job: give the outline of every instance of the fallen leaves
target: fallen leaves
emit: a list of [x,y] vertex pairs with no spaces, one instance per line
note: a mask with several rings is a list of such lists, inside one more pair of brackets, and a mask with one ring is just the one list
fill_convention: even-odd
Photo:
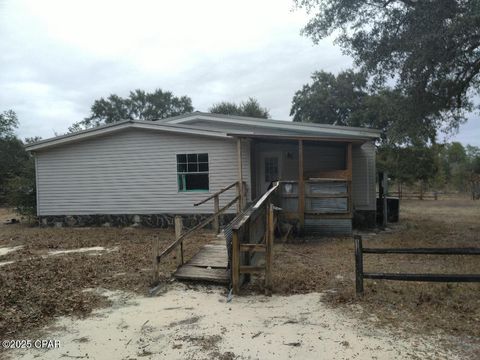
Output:
[[[1,267],[0,276],[0,337],[18,335],[47,324],[57,316],[87,316],[93,309],[110,304],[108,300],[95,292],[83,290],[100,287],[115,290],[125,290],[146,294],[151,284],[152,261],[151,257],[153,238],[160,238],[162,246],[167,246],[174,237],[172,230],[159,229],[83,228],[33,228],[21,224],[0,227],[0,246],[24,245],[22,249],[8,255],[8,259],[16,262]],[[46,256],[51,249],[75,249],[94,246],[102,246],[106,248],[118,247],[117,251],[105,251],[100,254],[94,254],[87,252],[60,254],[53,256]],[[185,248],[187,256],[191,256],[200,245],[208,241],[209,235],[205,233],[193,240],[187,241]],[[175,268],[174,260],[170,258],[163,262],[161,271],[165,274],[170,274]]]

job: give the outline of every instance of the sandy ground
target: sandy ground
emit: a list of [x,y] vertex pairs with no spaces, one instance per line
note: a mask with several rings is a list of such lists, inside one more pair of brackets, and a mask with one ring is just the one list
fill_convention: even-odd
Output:
[[[22,224],[6,225],[0,224],[0,296],[0,339],[60,339],[61,348],[47,352],[31,351],[6,352],[11,358],[70,359],[141,359],[145,358],[228,359],[286,358],[369,359],[480,359],[480,284],[445,284],[366,281],[364,298],[356,298],[354,290],[353,242],[351,238],[309,239],[275,245],[273,284],[276,296],[264,298],[261,279],[242,289],[243,295],[226,304],[226,289],[168,284],[168,291],[155,298],[144,297],[151,284],[151,247],[154,239],[160,239],[164,248],[173,240],[175,234],[169,230],[130,228],[40,228]],[[364,247],[477,247],[480,242],[480,202],[458,199],[445,201],[410,201],[402,203],[401,222],[386,232],[364,233]],[[396,255],[391,257],[369,256],[364,259],[366,271],[478,273],[480,263],[476,257],[426,257]],[[186,258],[191,257],[210,237],[207,231],[186,244]],[[162,279],[167,283],[176,265],[172,256],[162,264]],[[0,217],[11,218],[8,212],[0,209]],[[85,289],[109,289],[102,292]],[[110,295],[110,301],[101,295]]]
[[48,255],[55,255],[75,253],[94,252],[94,254],[103,251],[115,251],[119,249],[117,248],[105,249],[106,248],[99,246],[95,246],[97,247],[89,247],[76,249],[64,250],[57,250],[48,252]]
[[438,351],[433,338],[396,339],[386,332],[364,326],[356,320],[345,317],[341,312],[327,307],[320,301],[322,294],[314,293],[303,295],[265,297],[260,295],[237,297],[228,302],[224,289],[212,287],[197,287],[193,289],[185,285],[175,283],[166,286],[164,293],[154,297],[144,297],[120,291],[102,291],[113,303],[112,307],[95,311],[91,317],[82,320],[65,317],[60,318],[42,334],[42,339],[60,340],[60,348],[48,350],[19,350],[10,353],[11,357],[24,360],[73,358],[80,359],[305,359],[456,359],[456,355]]
[[1,247],[0,250],[0,256],[4,256],[10,253],[18,250],[23,248],[23,246],[15,246],[13,247]]

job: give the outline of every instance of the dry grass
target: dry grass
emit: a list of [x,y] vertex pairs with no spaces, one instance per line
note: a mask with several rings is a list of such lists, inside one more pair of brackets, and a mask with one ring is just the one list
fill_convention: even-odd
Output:
[[[0,335],[11,337],[46,324],[56,316],[73,314],[82,316],[90,313],[94,308],[106,305],[105,300],[94,293],[84,290],[97,287],[126,290],[146,294],[151,284],[152,276],[152,244],[155,237],[160,239],[162,248],[167,246],[175,238],[172,230],[120,228],[47,228],[31,227],[21,224],[14,225],[0,225],[0,247],[10,247],[22,245],[22,249],[0,257],[0,261],[16,261],[0,268]],[[100,246],[116,251],[92,253],[75,253],[51,256],[47,256],[48,251],[62,249],[70,249]],[[211,235],[206,232],[198,235],[195,239],[187,240],[185,248],[186,258],[192,256],[201,245],[209,241]],[[164,279],[169,278],[176,265],[172,256],[161,265],[161,274]]]
[[[127,290],[145,294],[150,286],[152,264],[151,245],[156,236],[160,239],[162,247],[166,247],[174,237],[173,231],[153,229],[111,228],[42,228],[16,225],[0,225],[0,247],[24,245],[21,250],[0,257],[0,262],[10,260],[16,262],[0,267],[0,337],[19,336],[48,323],[57,315],[87,315],[95,308],[106,304],[104,299],[84,289],[99,287]],[[355,297],[353,243],[351,238],[308,239],[304,244],[275,244],[273,290],[280,294],[324,292],[323,301],[332,306],[340,308],[376,326],[383,326],[402,333],[415,333],[442,336],[444,342],[471,357],[480,356],[480,284],[447,284],[382,281],[365,280],[365,297]],[[364,247],[445,247],[480,246],[480,203],[465,199],[431,201],[403,201],[401,205],[401,221],[388,232],[364,234]],[[480,273],[480,262],[478,256],[459,256],[365,255],[365,271],[407,272]],[[87,253],[78,253],[54,256],[45,256],[49,250],[78,248],[100,246],[117,251],[104,252],[97,256]],[[187,242],[185,249],[187,259],[210,239],[211,234],[206,232]],[[170,258],[162,266],[162,278],[167,279],[175,268],[174,259]],[[12,217],[9,211],[0,208],[0,219],[8,219]]]
[[[415,333],[441,336],[470,356],[480,356],[480,284],[456,283],[427,283],[365,280],[365,294],[363,298],[355,297],[354,278],[354,247],[352,238],[311,240],[303,244],[276,244],[274,260],[274,289],[281,294],[300,293],[314,291],[325,292],[324,301],[333,306],[342,308],[378,326],[384,326],[403,333]],[[363,234],[364,247],[480,247],[480,203],[465,199],[440,201],[404,201],[401,205],[401,221],[388,232]],[[364,256],[365,271],[429,273],[480,273],[480,260],[478,256],[372,255]]]

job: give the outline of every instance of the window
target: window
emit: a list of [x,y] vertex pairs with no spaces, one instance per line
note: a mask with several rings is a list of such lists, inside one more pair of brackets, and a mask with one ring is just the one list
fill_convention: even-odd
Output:
[[266,157],[265,160],[265,182],[270,182],[279,180],[278,161],[278,157]]
[[182,192],[189,191],[209,191],[209,174],[208,153],[201,153],[199,154],[177,154],[177,168],[178,190]]

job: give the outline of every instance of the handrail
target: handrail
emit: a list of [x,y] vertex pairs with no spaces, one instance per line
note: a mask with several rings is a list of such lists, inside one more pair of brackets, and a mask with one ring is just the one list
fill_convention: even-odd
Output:
[[259,209],[268,199],[278,188],[281,184],[279,182],[275,182],[277,183],[270,189],[251,207],[251,211],[246,213],[245,214],[241,220],[237,223],[232,225],[232,230],[237,230],[241,228],[248,220],[255,210]]
[[[275,182],[271,189],[266,192],[252,205],[231,223],[232,234],[231,243],[231,276],[233,293],[238,295],[241,282],[241,275],[261,272],[265,271],[265,291],[267,295],[271,294],[271,289],[272,283],[271,279],[273,260],[273,246],[275,227],[275,207],[272,203],[271,198],[280,186],[280,182]],[[265,264],[261,266],[258,264],[250,264],[250,257],[257,252],[264,252]],[[248,260],[241,256],[242,251],[250,254]]]
[[279,182],[276,182],[274,186],[265,193],[264,194],[256,203],[253,207],[254,209],[258,209],[271,195],[272,193],[276,191],[280,184]]
[[200,205],[212,199],[216,196],[217,196],[230,189],[238,184],[238,181],[237,181],[213,194],[210,196],[199,202],[194,204],[195,207]]
[[[154,245],[153,249],[154,255],[154,272],[153,277],[155,282],[158,282],[159,265],[162,258],[169,254],[175,249],[177,250],[177,266],[180,266],[184,264],[183,250],[184,240],[196,231],[213,222],[213,227],[217,233],[220,231],[220,215],[237,202],[237,214],[241,211],[242,205],[241,205],[244,194],[240,193],[240,182],[237,181],[213,194],[198,203],[194,204],[195,207],[203,204],[212,199],[214,200],[214,213],[193,227],[182,233],[182,222],[180,217],[175,216],[175,234],[176,238],[164,251],[159,254],[160,251],[158,241]],[[219,195],[220,195],[235,186],[237,186],[237,195],[221,209],[219,203]]]
[[210,216],[206,219],[200,223],[191,228],[185,232],[177,239],[168,246],[162,253],[157,256],[157,261],[160,261],[163,257],[167,255],[177,247],[186,237],[190,235],[197,230],[205,226],[214,220],[217,216],[225,211],[230,207],[237,201],[239,200],[239,196],[236,197],[214,214]]

